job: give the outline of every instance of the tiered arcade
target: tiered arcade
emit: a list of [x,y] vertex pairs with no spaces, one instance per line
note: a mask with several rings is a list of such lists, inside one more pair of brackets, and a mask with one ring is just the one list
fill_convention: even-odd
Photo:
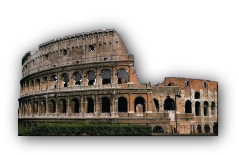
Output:
[[[30,127],[43,122],[57,122],[88,121],[140,124],[150,124],[155,132],[170,133],[175,133],[177,124],[178,131],[183,134],[198,133],[208,133],[212,132],[213,123],[217,121],[217,95],[218,83],[213,81],[181,78],[165,78],[164,82],[154,86],[150,84],[140,84],[134,68],[134,56],[128,53],[119,34],[113,29],[106,29],[77,34],[55,39],[39,45],[39,51],[26,53],[22,59],[22,70],[23,76],[20,82],[21,86],[21,96],[19,99],[19,127]],[[181,98],[177,98],[175,103],[175,94],[180,94]]]

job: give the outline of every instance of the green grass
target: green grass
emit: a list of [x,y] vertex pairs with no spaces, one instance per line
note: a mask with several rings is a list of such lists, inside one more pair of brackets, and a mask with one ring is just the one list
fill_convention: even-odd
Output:
[[112,124],[90,123],[85,122],[81,123],[51,123],[43,124],[31,129],[19,129],[18,131],[18,135],[21,136],[86,136],[84,135],[93,136],[147,136],[151,135],[151,130],[150,126],[146,125],[139,125],[119,124]]

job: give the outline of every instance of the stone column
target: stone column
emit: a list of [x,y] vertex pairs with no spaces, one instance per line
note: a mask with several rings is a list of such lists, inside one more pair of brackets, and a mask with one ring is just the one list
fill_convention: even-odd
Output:
[[200,115],[203,116],[204,116],[204,106],[203,108],[204,104],[202,103],[200,103]]
[[102,85],[102,77],[101,79],[102,74],[101,69],[96,69],[96,84],[98,85]]
[[132,99],[132,95],[133,94],[129,93],[129,113],[134,113],[134,104]]
[[92,95],[94,102],[93,101],[94,105],[94,114],[97,113],[96,108],[96,95]]
[[48,113],[48,104],[49,100],[48,102],[48,96],[46,94],[46,116]]
[[80,110],[82,114],[82,117],[85,111],[84,110],[84,103],[83,96],[81,96],[80,99],[80,106],[81,110]]
[[192,112],[194,116],[196,115],[195,112],[195,101],[193,101],[192,104]]
[[147,93],[147,109],[146,113],[152,113],[152,104],[151,97],[151,93]]
[[211,102],[209,102],[208,105],[208,116],[211,117]]
[[194,99],[195,99],[194,96],[195,94],[194,89],[192,89],[190,90],[191,100]]
[[87,76],[89,76],[85,74],[85,70],[82,70],[82,85],[84,86],[88,86],[88,84],[87,81],[88,83]]
[[46,87],[46,92],[49,88],[49,85],[50,75],[47,76]]
[[59,83],[60,78],[59,73],[58,71],[56,75],[57,77],[57,83],[54,82],[54,84],[58,85],[56,87],[56,88],[60,88],[62,86],[59,85],[60,81]]
[[116,80],[117,78],[117,74],[115,70],[115,67],[112,67],[112,84],[117,84]]
[[67,96],[66,105],[66,109],[67,107],[66,112],[66,116],[69,117],[70,117],[70,116],[72,113],[70,106],[70,98],[71,97]]
[[39,116],[40,112],[40,104],[43,102],[39,102],[39,99],[38,102],[37,106],[38,108],[37,113]]

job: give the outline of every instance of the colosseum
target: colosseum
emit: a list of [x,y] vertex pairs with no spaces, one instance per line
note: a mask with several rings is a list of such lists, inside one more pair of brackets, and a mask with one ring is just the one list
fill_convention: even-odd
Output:
[[20,93],[18,113],[18,128],[31,127],[40,123],[49,122],[79,122],[83,121],[96,122],[103,122],[125,124],[147,124],[151,126],[153,132],[160,133],[177,133],[182,134],[213,133],[213,123],[217,121],[218,97],[218,82],[206,80],[174,77],[166,77],[164,82],[153,85],[149,83],[140,83],[134,67],[134,56],[128,53],[120,35],[115,29],[100,29],[102,30],[90,31],[76,34],[54,39],[39,45],[39,51],[27,52],[22,59],[22,78],[20,82],[21,89]]

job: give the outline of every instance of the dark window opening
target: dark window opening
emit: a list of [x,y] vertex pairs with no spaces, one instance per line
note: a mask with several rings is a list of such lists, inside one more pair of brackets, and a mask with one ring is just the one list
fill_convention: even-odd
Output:
[[59,107],[59,112],[62,113],[66,113],[66,100],[62,99],[60,102]]
[[75,104],[71,107],[75,108],[71,110],[75,113],[79,113],[80,112],[79,108],[80,110],[79,100],[77,99],[73,99],[73,104]]
[[66,55],[67,55],[67,49],[63,49],[63,54]]
[[186,87],[189,86],[189,81],[185,81],[185,85]]
[[67,87],[69,80],[68,75],[65,73],[64,72],[63,77],[64,87]]
[[195,96],[194,94],[195,99],[200,99],[200,93],[199,92],[195,92]]
[[191,101],[187,100],[185,104],[185,113],[192,113],[192,105]]
[[94,50],[94,45],[89,45],[89,47],[92,53]]
[[55,113],[56,111],[56,105],[54,100],[53,99],[51,100],[50,101],[48,105],[48,112],[51,113]]
[[204,82],[204,88],[208,87],[207,86],[207,84],[208,83]]
[[109,113],[110,111],[110,99],[106,97],[103,97],[102,100],[102,113]]
[[108,58],[104,58],[104,61],[108,61]]
[[211,114],[214,115],[215,115],[215,102],[212,102],[211,105]]
[[102,84],[111,84],[111,74],[110,70],[103,70],[102,75]]
[[204,116],[208,116],[208,102],[206,100],[204,103]]
[[96,80],[89,80],[88,85],[94,85],[95,81]]
[[164,110],[175,110],[174,100],[171,98],[169,97],[171,96],[167,96],[167,99],[165,99],[164,104]]
[[127,99],[125,97],[122,97],[118,98],[118,112],[127,112],[128,111],[127,108],[128,110],[127,103]]
[[75,80],[74,78],[75,82],[75,85],[80,85],[81,81],[82,78],[80,73],[79,72],[75,72],[74,77],[75,75]]
[[89,71],[88,74],[88,85],[95,85],[95,82],[96,76],[94,71]]
[[55,75],[53,75],[52,78],[56,83],[57,80],[57,76]]
[[87,101],[88,102],[87,113],[94,113],[94,102],[92,98],[88,98]]
[[159,101],[156,99],[152,99],[154,100],[155,108],[156,106],[156,111],[159,112]]
[[200,116],[200,102],[197,101],[195,104],[195,112],[196,116]]
[[135,97],[134,104],[134,108],[135,112],[145,112],[145,99],[142,97],[137,97],[136,99]]
[[164,129],[160,126],[155,126],[153,129],[153,133],[164,133]]
[[207,123],[206,125],[205,123],[204,128],[205,133],[210,133],[210,127]]
[[120,69],[118,72],[117,76],[118,78],[118,84],[121,84],[128,83],[128,72],[124,69]]
[[79,61],[76,61],[76,63],[79,63]]
[[198,123],[197,128],[198,133],[202,133],[202,128],[200,124],[199,125]]
[[110,84],[111,83],[111,79],[103,79],[102,84]]

